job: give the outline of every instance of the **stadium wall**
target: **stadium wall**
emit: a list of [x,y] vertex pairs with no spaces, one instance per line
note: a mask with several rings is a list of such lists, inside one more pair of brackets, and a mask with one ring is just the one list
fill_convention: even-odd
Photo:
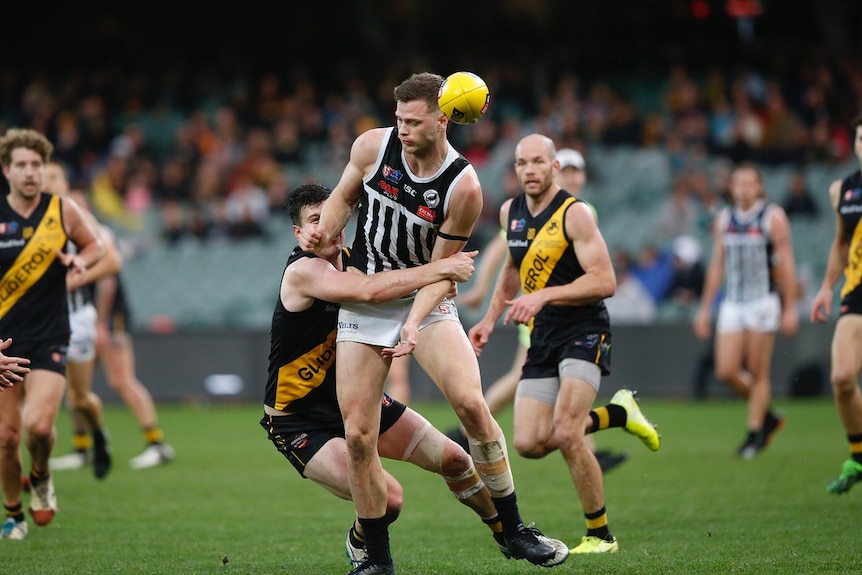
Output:
[[[269,335],[267,331],[230,331],[178,332],[166,334],[140,333],[135,335],[138,377],[159,402],[256,402],[261,400],[266,380]],[[600,396],[608,395],[621,386],[636,389],[643,395],[688,398],[699,396],[697,382],[701,363],[711,355],[711,344],[695,339],[688,324],[646,326],[620,326],[614,329],[612,353],[612,375],[603,379]],[[773,392],[776,397],[830,394],[828,376],[831,335],[835,324],[813,325],[803,322],[798,334],[792,338],[778,337],[773,362]],[[480,360],[484,385],[488,386],[511,366],[516,340],[516,329],[502,325],[496,330]],[[414,400],[442,399],[442,395],[414,361],[411,365],[411,380]],[[699,394],[714,397],[729,397],[728,389],[715,381],[711,368],[706,366]],[[119,397],[107,386],[102,373],[98,370],[94,388],[106,402],[120,402]]]

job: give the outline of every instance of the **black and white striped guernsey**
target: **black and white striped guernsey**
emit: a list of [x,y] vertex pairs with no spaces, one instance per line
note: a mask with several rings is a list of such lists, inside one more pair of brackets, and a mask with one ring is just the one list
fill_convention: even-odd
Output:
[[463,176],[473,169],[469,162],[450,145],[445,159],[439,170],[430,178],[420,178],[412,174],[406,162],[395,127],[389,128],[373,170],[363,180],[363,191],[359,203],[357,227],[349,264],[367,274],[396,269],[412,268],[430,262],[437,232],[448,211],[451,190]]

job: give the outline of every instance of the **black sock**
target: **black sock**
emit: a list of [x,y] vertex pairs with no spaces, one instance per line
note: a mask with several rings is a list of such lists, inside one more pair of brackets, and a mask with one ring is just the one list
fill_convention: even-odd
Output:
[[358,518],[358,521],[362,527],[365,540],[365,544],[369,562],[375,565],[391,565],[393,564],[390,552],[388,528],[389,522],[385,516],[378,518]]
[[[606,513],[606,509],[604,506],[599,510],[592,513],[585,513],[584,516],[587,521],[587,535],[610,541],[612,539],[607,522]],[[589,524],[595,524],[597,519],[602,525],[590,527]]]
[[862,434],[858,434],[854,435],[848,435],[847,438],[850,445],[851,451],[851,458],[858,463],[862,464],[862,450],[860,450],[862,447]]
[[492,499],[499,515],[504,534],[514,534],[518,532],[523,525],[517,503],[517,497],[515,491],[507,496]]
[[12,505],[8,505],[4,504],[6,516],[11,518],[18,522],[24,521],[25,519],[22,507],[22,503],[20,501],[16,504]]
[[363,535],[359,533],[354,524],[351,528],[349,532],[349,536],[350,542],[353,547],[360,548],[365,548],[365,541]]

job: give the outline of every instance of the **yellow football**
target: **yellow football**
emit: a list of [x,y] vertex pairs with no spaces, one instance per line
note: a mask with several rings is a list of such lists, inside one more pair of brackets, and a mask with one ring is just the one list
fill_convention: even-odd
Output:
[[488,108],[490,97],[489,90],[484,80],[476,74],[464,71],[460,71],[449,75],[444,81],[440,88],[438,95],[438,104],[442,112],[450,121],[460,124],[472,124],[478,121]]

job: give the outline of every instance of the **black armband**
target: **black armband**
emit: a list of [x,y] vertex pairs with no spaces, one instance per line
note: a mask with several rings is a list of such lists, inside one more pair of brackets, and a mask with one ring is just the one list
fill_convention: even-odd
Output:
[[448,240],[459,241],[463,241],[465,242],[469,240],[469,237],[451,235],[438,231],[437,234],[438,236]]

